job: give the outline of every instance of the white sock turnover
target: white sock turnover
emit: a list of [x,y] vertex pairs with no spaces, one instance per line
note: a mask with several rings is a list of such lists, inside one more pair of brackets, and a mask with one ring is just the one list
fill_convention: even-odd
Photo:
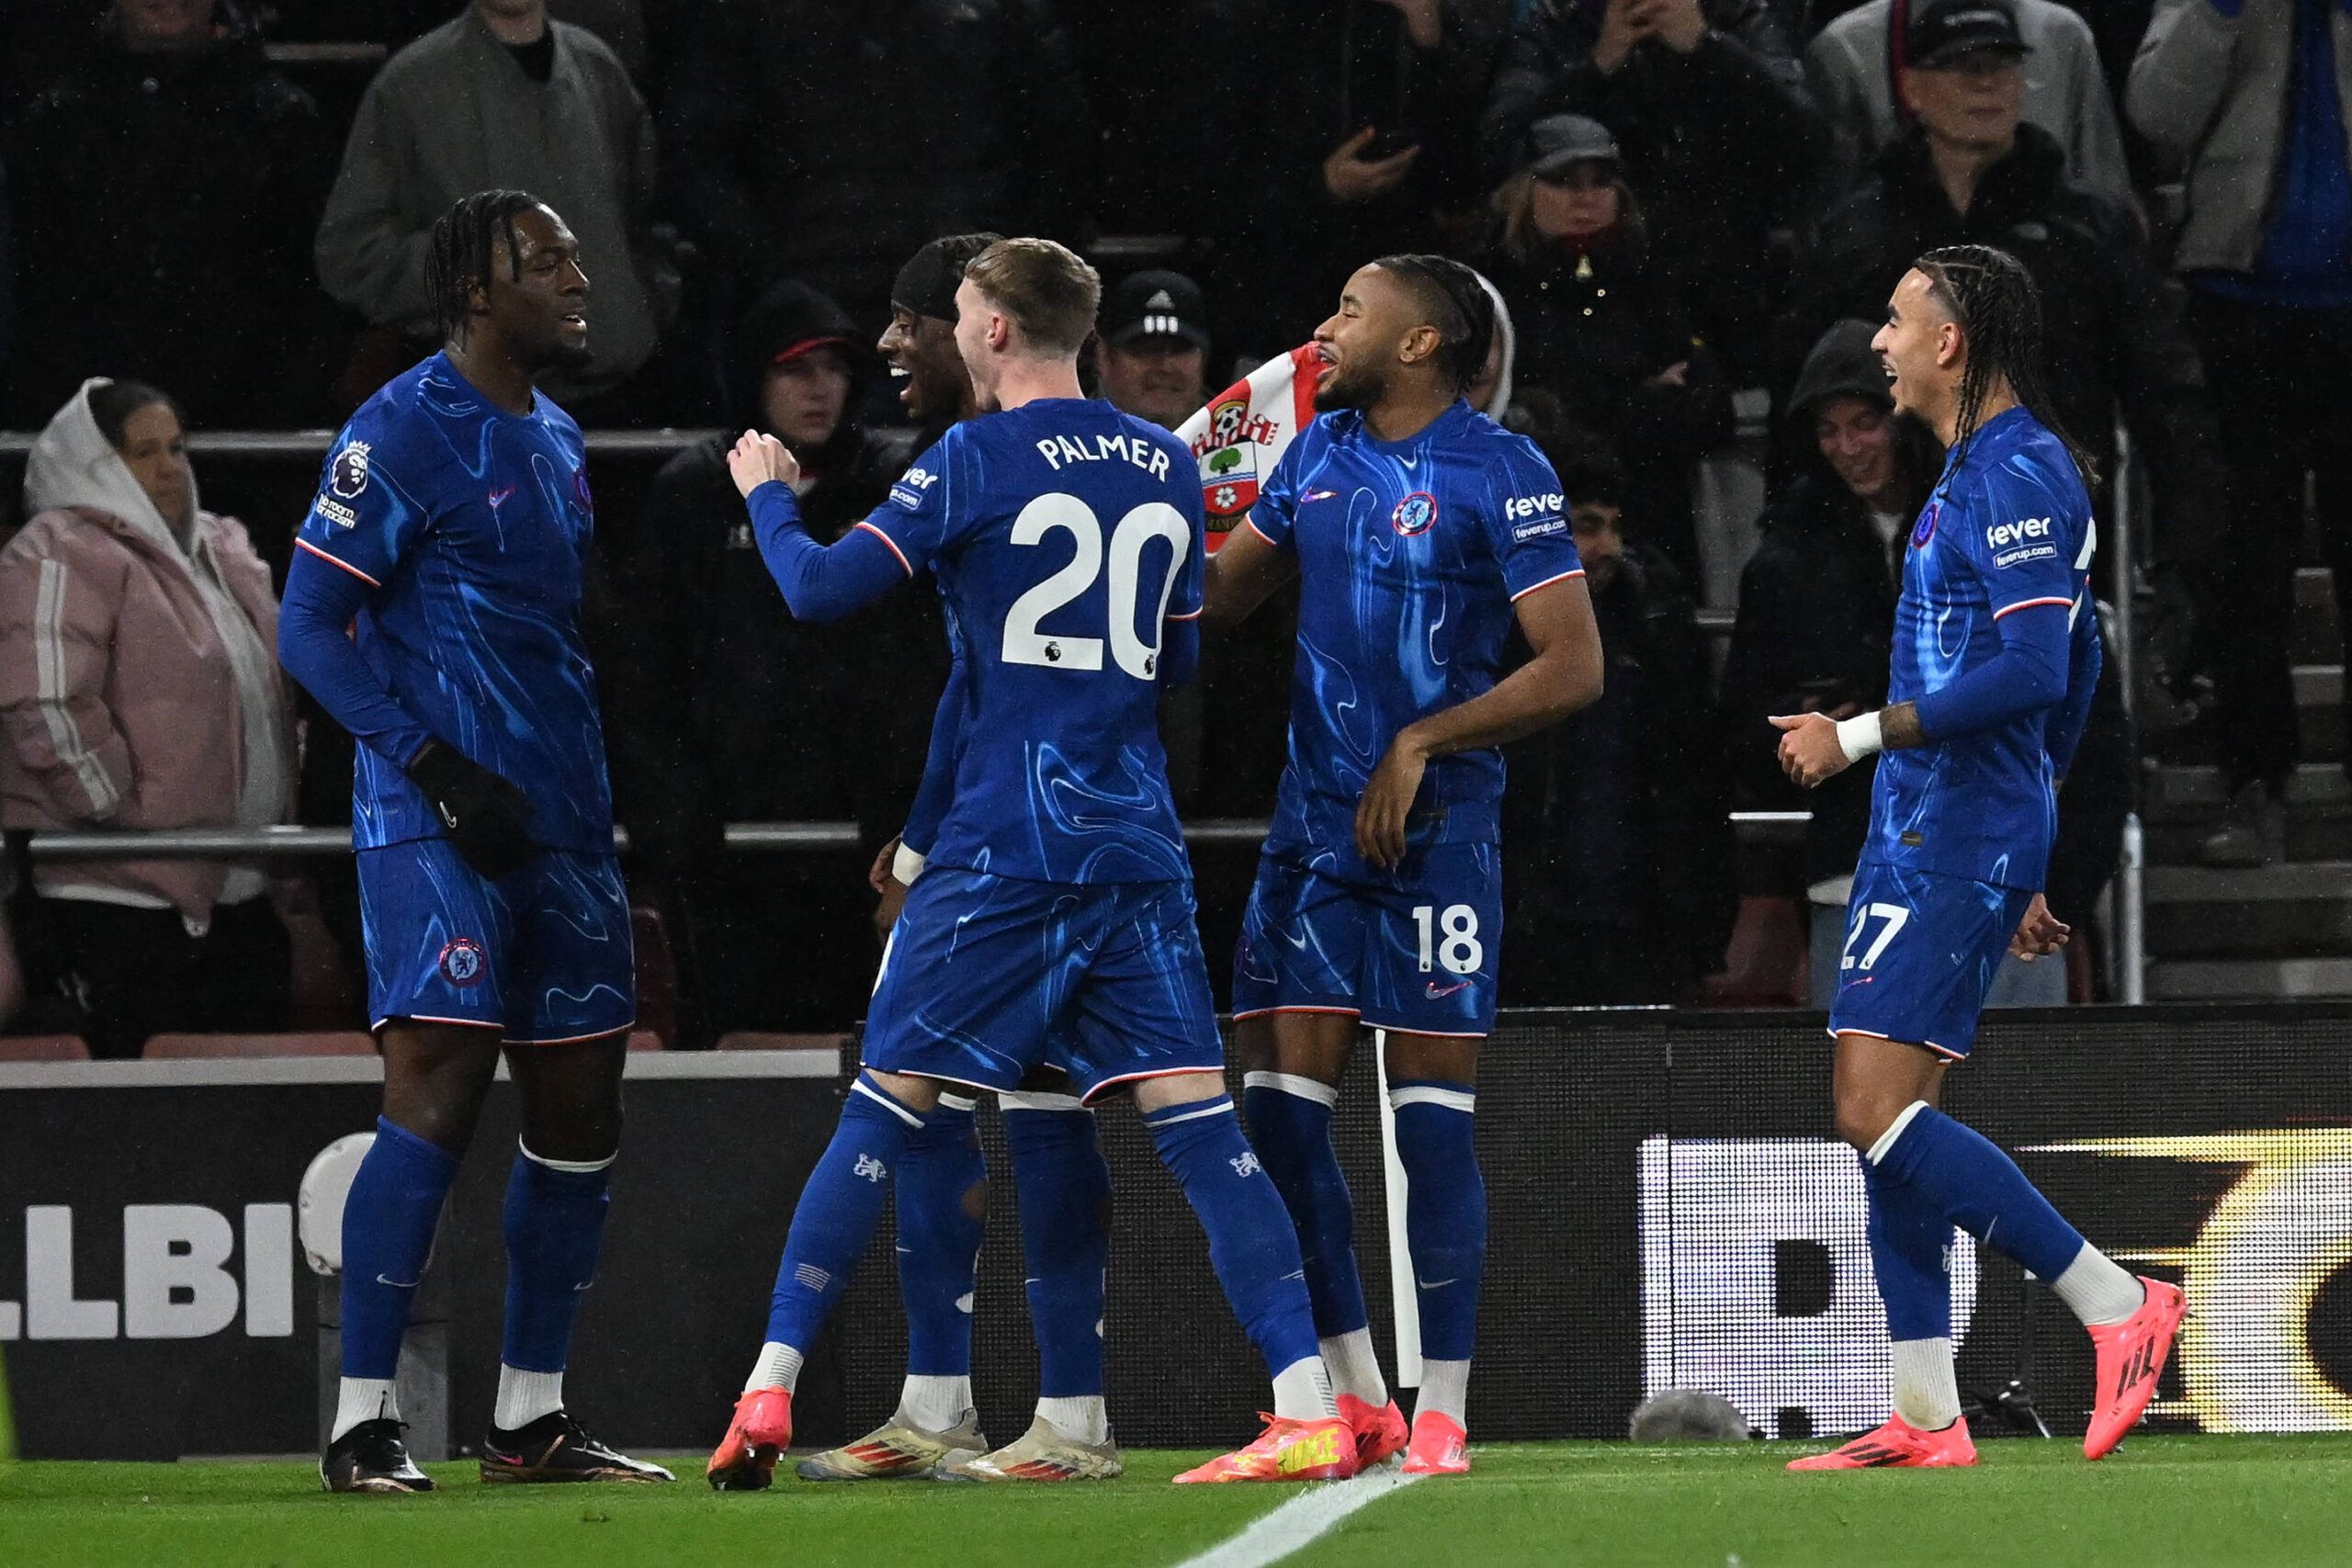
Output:
[[1422,1362],[1422,1380],[1416,1393],[1415,1416],[1431,1413],[1442,1415],[1466,1430],[1466,1388],[1471,1361],[1427,1359]]
[[791,1392],[797,1389],[797,1379],[803,1363],[802,1353],[783,1342],[765,1342],[744,1387],[744,1392],[774,1387]]
[[394,1382],[390,1380],[342,1377],[340,1383],[337,1410],[329,1441],[338,1439],[359,1423],[379,1418],[400,1419],[400,1416]]
[[510,1433],[563,1408],[562,1371],[540,1372],[521,1370],[502,1362],[492,1425]]
[[1337,1409],[1329,1373],[1319,1355],[1296,1361],[1273,1377],[1274,1415],[1282,1418],[1298,1420],[1319,1420],[1336,1418]]
[[1391,1400],[1368,1327],[1321,1339],[1318,1344],[1336,1395],[1351,1395],[1379,1410]]
[[947,1432],[957,1427],[974,1404],[969,1376],[910,1375],[904,1381],[899,1408],[910,1424],[927,1432]]
[[2123,1322],[2138,1312],[2145,1300],[2146,1291],[2138,1280],[2086,1242],[2074,1260],[2050,1286],[2086,1325],[2107,1325]]
[[1892,1342],[1893,1412],[1912,1427],[1924,1431],[1940,1430],[1961,1418],[1951,1345],[1948,1337]]
[[1098,1447],[1110,1438],[1104,1396],[1081,1396],[1039,1397],[1035,1414],[1067,1441]]

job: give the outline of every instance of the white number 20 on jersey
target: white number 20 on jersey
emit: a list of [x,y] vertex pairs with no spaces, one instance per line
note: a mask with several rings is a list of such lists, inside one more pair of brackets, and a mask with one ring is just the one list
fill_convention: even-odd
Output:
[[[1070,562],[1020,595],[1009,609],[1002,631],[1001,661],[1095,672],[1102,668],[1103,638],[1040,633],[1039,622],[1090,590],[1104,568],[1102,526],[1091,509],[1076,496],[1057,492],[1035,497],[1018,513],[1009,536],[1015,546],[1036,546],[1053,530],[1068,532],[1077,547]],[[1153,680],[1159,666],[1159,643],[1144,644],[1136,630],[1142,555],[1148,541],[1163,538],[1172,550],[1150,623],[1159,639],[1166,607],[1193,539],[1184,516],[1170,503],[1153,501],[1130,510],[1113,529],[1108,549],[1109,593],[1107,629],[1112,654],[1119,669],[1140,680]]]

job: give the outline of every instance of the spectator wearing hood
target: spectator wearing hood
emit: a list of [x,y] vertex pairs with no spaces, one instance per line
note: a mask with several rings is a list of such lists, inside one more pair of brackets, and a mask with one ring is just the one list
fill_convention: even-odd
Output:
[[[1919,58],[1907,37],[1913,21],[1935,7],[1930,0],[1870,0],[1833,19],[1805,48],[1804,69],[1815,101],[1830,122],[1835,145],[1819,184],[1824,205],[1833,205],[1867,178],[1880,152],[1906,134],[1917,117],[1903,100],[1899,79],[1906,70],[1942,69]],[[2076,9],[2052,0],[1964,0],[1968,7],[1999,4],[2013,11],[2024,55],[2021,98],[2023,119],[2049,135],[2061,150],[2067,177],[2122,206],[2135,204],[2123,143],[2091,27]]]
[[1778,301],[1771,231],[1792,221],[1828,144],[1827,130],[1809,101],[1799,62],[1768,0],[1536,0],[1525,7],[1492,82],[1479,129],[1483,156],[1492,179],[1523,168],[1527,134],[1537,121],[1563,114],[1589,117],[1615,131],[1633,183],[1647,198],[1656,264],[1673,279],[1710,338],[1740,345]]
[[323,394],[324,376],[305,363],[328,307],[311,280],[309,249],[334,161],[313,101],[266,61],[259,38],[232,12],[216,22],[213,0],[126,0],[110,10],[102,28],[16,111],[7,163],[15,230],[17,328],[6,408],[12,422],[40,423],[99,367],[169,386],[199,423],[237,426],[291,423],[311,412],[302,393]]
[[1876,328],[1863,320],[1835,323],[1811,349],[1792,395],[1785,427],[1792,476],[1772,498],[1759,521],[1760,541],[1743,570],[1736,625],[1724,667],[1722,699],[1732,776],[1741,809],[1812,812],[1796,877],[1751,873],[1747,893],[1788,898],[1802,889],[1815,912],[1816,958],[1826,933],[1833,957],[1842,939],[1846,896],[1867,825],[1875,762],[1869,760],[1813,791],[1788,781],[1774,761],[1778,735],[1768,717],[1809,710],[1846,716],[1883,704],[1902,553],[1916,514],[1941,470],[1944,454],[1918,421],[1894,415],[1886,375],[1870,344]]
[[[2155,269],[2133,211],[2067,177],[2064,151],[2045,131],[2021,118],[2023,40],[2012,14],[2001,6],[1938,0],[1913,14],[1902,88],[1920,122],[1910,134],[1883,149],[1870,181],[1826,218],[1800,260],[1797,299],[1784,340],[1799,352],[1840,318],[1882,320],[1894,288],[1923,253],[1968,243],[1995,246],[2017,256],[2038,284],[2042,313],[2041,366],[2056,421],[2092,454],[2099,476],[2113,476],[2117,419],[2125,421],[2151,471],[2154,535],[2141,561],[2155,566],[2160,606],[2176,627],[2185,621],[2191,564],[2206,557],[2226,491],[2215,413],[2197,345],[2184,327],[2182,290]],[[2104,583],[2116,564],[2103,549],[2097,570]],[[2092,497],[2103,513],[2110,492],[2102,482]]]
[[794,620],[760,558],[749,517],[726,470],[725,450],[743,427],[781,438],[801,461],[800,512],[818,538],[833,540],[881,502],[914,452],[907,434],[862,430],[854,415],[876,363],[850,318],[832,299],[800,283],[776,284],[755,302],[733,336],[731,428],[673,457],[657,475],[641,513],[605,542],[610,652],[598,660],[607,687],[615,793],[647,884],[668,891],[702,1003],[704,1033],[740,1028],[843,1028],[860,1016],[874,964],[861,863],[830,856],[727,853],[721,835],[728,821],[856,819],[872,851],[899,829],[920,777],[932,712],[945,677],[944,630],[928,582],[903,588],[866,615],[832,626]]
[[1500,233],[1484,268],[1510,307],[1516,339],[1512,377],[1519,396],[1538,389],[1555,395],[1567,420],[1607,443],[1622,459],[1641,525],[1689,581],[1700,574],[1689,501],[1690,466],[1733,434],[1734,421],[1728,388],[1715,358],[1691,324],[1679,290],[1654,266],[1649,230],[1609,130],[1583,116],[1560,114],[1532,126],[1517,170],[1494,196]]
[[1511,1005],[1637,1005],[1682,1003],[1720,964],[1736,905],[1728,795],[1709,690],[1709,648],[1683,579],[1659,552],[1629,536],[1623,523],[1634,493],[1607,464],[1568,464],[1560,472],[1607,661],[1602,695],[1569,718],[1504,749],[1510,781],[1504,804],[1505,971]]
[[[25,491],[34,517],[0,554],[0,816],[9,829],[99,830],[268,826],[291,820],[296,749],[288,695],[273,654],[277,609],[268,571],[237,521],[201,511],[175,405],[151,386],[97,378],[85,383],[44,429],[28,460]],[[258,866],[201,858],[46,863],[35,871],[36,908],[94,1055],[136,1056],[149,1035],[164,1030],[266,1031],[283,1026],[290,978],[290,942]]]

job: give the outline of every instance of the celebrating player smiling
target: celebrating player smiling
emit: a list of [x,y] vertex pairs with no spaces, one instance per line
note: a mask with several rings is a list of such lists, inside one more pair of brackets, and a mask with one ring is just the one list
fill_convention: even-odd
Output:
[[1807,787],[1882,750],[1832,1018],[1837,1127],[1862,1155],[1874,1272],[1893,1337],[1893,1416],[1881,1427],[1835,1451],[1792,1463],[1802,1470],[1974,1464],[1954,1380],[1946,1253],[1955,1224],[2044,1280],[2088,1327],[2098,1352],[2097,1398],[2084,1443],[2086,1458],[2102,1458],[2145,1411],[2179,1327],[2183,1293],[2169,1283],[2132,1277],[2074,1231],[1999,1146],[1935,1109],[1945,1069],[1968,1055],[1987,989],[2005,950],[2047,957],[2069,937],[2041,896],[2056,819],[2055,791],[2085,728],[2101,658],[2087,572],[2096,541],[2081,454],[2045,414],[2038,371],[2041,319],[2035,283],[2014,256],[1984,246],[1931,251],[1898,284],[1873,344],[1890,371],[1895,406],[1924,420],[1951,451],[1945,470],[1909,536],[1897,613],[1888,708],[1838,722],[1817,713],[1775,718],[1784,771]]
[[[1364,1465],[1408,1446],[1406,1469],[1425,1474],[1466,1472],[1466,1388],[1486,1243],[1485,1190],[1472,1139],[1477,1043],[1493,1026],[1501,911],[1498,839],[1503,744],[1556,721],[1600,694],[1602,651],[1557,478],[1535,446],[1470,409],[1460,394],[1486,361],[1493,309],[1477,274],[1441,256],[1389,255],[1359,270],[1315,340],[1323,366],[1314,401],[1321,415],[1294,444],[1209,569],[1209,614],[1219,620],[1247,615],[1295,569],[1304,590],[1291,713],[1291,757],[1238,946],[1233,995],[1250,1130],[1296,1224],[1324,1356]],[[1409,1436],[1374,1354],[1352,1246],[1352,1202],[1330,1136],[1331,1115],[1348,1057],[1365,1027],[1384,1029],[1397,1151],[1408,1177],[1407,1224],[1423,1338],[1424,1376]],[[1515,617],[1534,658],[1498,681],[1503,647]]]

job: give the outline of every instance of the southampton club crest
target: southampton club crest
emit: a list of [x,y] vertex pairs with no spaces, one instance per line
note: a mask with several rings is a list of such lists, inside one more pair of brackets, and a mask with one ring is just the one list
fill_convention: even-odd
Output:
[[442,976],[452,985],[469,988],[481,982],[486,971],[486,956],[481,946],[470,939],[458,938],[448,942],[440,952],[437,966]]
[[1434,498],[1427,492],[1416,491],[1403,497],[1392,513],[1392,525],[1398,535],[1408,536],[1417,536],[1428,531],[1436,520],[1438,508]]
[[368,482],[370,444],[354,440],[336,454],[330,466],[329,487],[334,495],[346,501],[356,498],[364,491]]

